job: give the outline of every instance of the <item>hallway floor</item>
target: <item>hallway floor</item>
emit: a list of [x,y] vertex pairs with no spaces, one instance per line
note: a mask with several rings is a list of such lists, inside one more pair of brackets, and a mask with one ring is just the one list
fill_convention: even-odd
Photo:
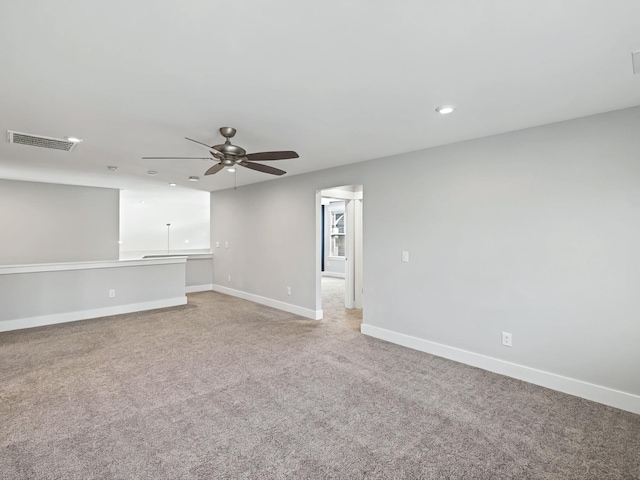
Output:
[[345,309],[345,279],[341,278],[326,276],[322,276],[322,307],[324,315],[323,320],[327,321],[344,322],[351,328],[359,331],[362,320],[362,309]]

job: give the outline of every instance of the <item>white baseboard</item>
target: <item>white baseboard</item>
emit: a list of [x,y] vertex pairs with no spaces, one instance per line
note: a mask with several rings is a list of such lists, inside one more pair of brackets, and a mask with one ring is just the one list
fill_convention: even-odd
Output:
[[634,413],[640,414],[640,396],[624,392],[525,366],[418,338],[362,323],[361,330],[363,334],[462,363],[507,376],[593,401]]
[[187,286],[185,290],[186,293],[192,293],[205,291],[209,291],[213,290],[213,284],[201,284],[203,285],[199,285]]
[[315,320],[319,320],[323,318],[323,310],[313,310],[283,302],[241,291],[214,284],[212,290],[229,295],[247,300],[291,313]]
[[5,321],[0,321],[0,332],[29,328],[76,321],[108,316],[169,307],[187,304],[187,296],[173,298],[108,307],[86,310],[39,316]]

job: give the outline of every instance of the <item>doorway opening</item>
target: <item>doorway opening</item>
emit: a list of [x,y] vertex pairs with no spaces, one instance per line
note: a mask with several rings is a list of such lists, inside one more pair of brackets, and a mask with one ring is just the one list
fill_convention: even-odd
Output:
[[[317,309],[325,313],[349,310],[361,310],[363,302],[362,295],[363,290],[362,233],[363,185],[348,185],[322,189],[317,192],[318,207],[317,250],[318,259],[317,278]],[[361,312],[351,312],[358,315],[361,319]]]

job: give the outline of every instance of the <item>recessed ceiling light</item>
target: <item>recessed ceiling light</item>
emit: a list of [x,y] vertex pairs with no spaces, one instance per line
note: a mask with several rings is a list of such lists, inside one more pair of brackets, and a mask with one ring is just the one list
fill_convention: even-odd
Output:
[[448,114],[454,111],[455,107],[451,105],[443,105],[436,108],[436,112],[437,112],[444,115],[444,114]]
[[169,185],[173,187],[177,186],[177,184],[172,182],[173,183],[169,183]]
[[107,166],[108,170],[113,171],[111,172],[115,172],[119,170],[120,169],[116,166]]
[[154,170],[150,170],[146,172],[148,173],[146,174],[153,176],[157,175],[158,172]]
[[77,143],[79,143],[83,140],[77,137],[66,137],[66,139],[70,142]]
[[190,176],[189,179],[189,181],[195,182],[199,181],[199,177],[197,176]]
[[227,171],[231,173],[235,172],[236,170],[236,169],[232,167],[233,168],[228,168]]

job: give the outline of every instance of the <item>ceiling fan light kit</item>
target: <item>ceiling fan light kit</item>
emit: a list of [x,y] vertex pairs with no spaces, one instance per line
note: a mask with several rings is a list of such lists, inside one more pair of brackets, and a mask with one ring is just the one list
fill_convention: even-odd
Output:
[[[239,165],[249,169],[280,176],[286,173],[285,171],[266,165],[254,162],[254,160],[265,161],[299,158],[299,155],[293,151],[278,151],[253,153],[247,154],[246,150],[231,143],[231,138],[235,137],[236,131],[233,127],[223,127],[219,129],[222,136],[226,139],[224,143],[219,145],[210,146],[204,143],[187,137],[185,139],[199,144],[207,148],[214,159],[220,162],[207,170],[204,175],[213,175],[226,167],[230,172],[235,165]],[[201,157],[143,157],[143,159],[208,159]]]

